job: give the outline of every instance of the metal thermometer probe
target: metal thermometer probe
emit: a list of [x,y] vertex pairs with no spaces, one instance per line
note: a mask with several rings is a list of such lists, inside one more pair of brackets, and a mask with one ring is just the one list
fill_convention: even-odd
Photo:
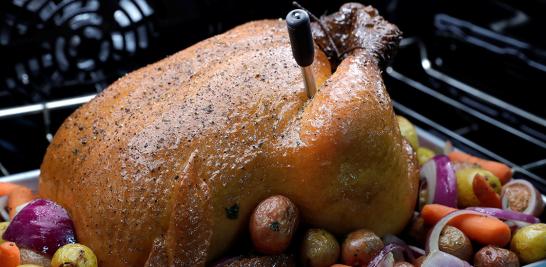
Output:
[[304,83],[308,98],[311,98],[316,94],[316,85],[311,66],[314,59],[314,46],[311,32],[309,16],[306,11],[299,9],[295,9],[288,13],[286,20],[293,56],[298,64],[301,68],[304,79]]

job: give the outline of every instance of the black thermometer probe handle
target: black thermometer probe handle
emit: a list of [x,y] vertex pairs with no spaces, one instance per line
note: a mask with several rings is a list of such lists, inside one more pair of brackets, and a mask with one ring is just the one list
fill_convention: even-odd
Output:
[[311,32],[310,24],[310,20],[308,15],[306,11],[299,9],[295,9],[288,13],[286,20],[290,40],[292,49],[293,55],[298,65],[302,67],[306,67],[312,64],[314,59],[314,47],[313,40]]
[[293,55],[293,56],[298,65],[301,67],[306,93],[310,100],[315,94],[317,90],[311,65],[314,59],[314,45],[311,30],[309,17],[306,11],[299,9],[295,9],[288,13],[286,20]]

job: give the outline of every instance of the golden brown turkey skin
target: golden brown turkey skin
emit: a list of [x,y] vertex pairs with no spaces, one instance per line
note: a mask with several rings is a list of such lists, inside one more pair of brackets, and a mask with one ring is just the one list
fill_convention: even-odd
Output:
[[[74,221],[79,242],[88,245],[97,255],[101,266],[197,266],[216,258],[246,229],[251,211],[262,199],[275,194],[285,195],[295,202],[307,223],[341,234],[359,228],[368,228],[381,235],[400,231],[412,214],[417,191],[417,166],[411,151],[400,134],[390,101],[381,78],[379,58],[388,58],[399,37],[398,29],[377,15],[375,9],[357,4],[348,4],[324,20],[343,59],[333,75],[326,55],[317,49],[313,68],[320,88],[312,100],[306,99],[300,70],[292,57],[285,22],[276,20],[251,22],[197,44],[163,60],[133,72],[118,80],[89,103],[81,107],[64,122],[48,149],[41,168],[40,194],[66,207]],[[334,50],[323,31],[314,24],[314,34],[318,46],[331,56]]]

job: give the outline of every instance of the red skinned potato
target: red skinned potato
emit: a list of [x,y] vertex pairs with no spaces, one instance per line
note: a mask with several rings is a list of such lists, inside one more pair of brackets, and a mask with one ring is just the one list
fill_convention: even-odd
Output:
[[470,239],[461,231],[458,228],[447,225],[442,231],[440,236],[439,243],[440,250],[444,252],[448,253],[461,259],[461,260],[468,261],[470,260],[473,254],[473,248]]
[[301,265],[305,267],[327,267],[335,264],[339,257],[340,253],[340,247],[334,236],[328,232],[322,229],[309,229],[305,234],[300,249],[300,253]]
[[477,267],[519,267],[520,265],[517,255],[513,252],[507,249],[497,247],[493,246],[486,246],[479,250],[474,256],[474,266]]
[[297,208],[291,200],[281,195],[277,195],[268,198],[259,203],[252,215],[250,221],[250,235],[255,249],[259,252],[270,255],[280,254],[288,247],[299,222],[299,213]]
[[375,256],[383,247],[384,245],[382,241],[379,237],[369,230],[362,229],[353,232],[349,234],[343,243],[342,248],[342,263],[352,266],[367,266],[369,263]]

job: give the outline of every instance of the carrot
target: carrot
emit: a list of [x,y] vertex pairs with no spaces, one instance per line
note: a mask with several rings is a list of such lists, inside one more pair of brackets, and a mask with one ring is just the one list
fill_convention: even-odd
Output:
[[512,176],[512,172],[511,168],[504,164],[499,162],[487,160],[470,155],[460,151],[451,151],[448,155],[451,161],[468,163],[480,165],[483,168],[489,171],[499,178],[502,184],[504,184],[508,182]]
[[0,245],[0,266],[5,267],[15,267],[21,264],[20,253],[19,249],[14,242],[5,242],[1,244]]
[[0,182],[0,196],[8,195],[12,190],[20,186],[21,185],[19,185],[12,183],[4,182]]
[[17,206],[21,205],[34,199],[35,197],[30,189],[26,187],[22,186],[18,186],[12,190],[8,196],[8,210],[10,218],[12,220],[15,215]]
[[476,196],[480,202],[480,206],[487,207],[501,208],[501,202],[500,197],[486,181],[484,177],[478,174],[477,173],[473,180],[473,191]]
[[[459,229],[471,239],[485,245],[489,244],[503,247],[511,240],[511,232],[508,225],[496,218],[484,215],[466,214],[452,219],[448,224]],[[432,225],[438,222],[444,216],[456,210],[457,209],[438,204],[427,204],[422,209],[421,214],[426,224]]]
[[437,223],[441,218],[454,211],[458,209],[449,207],[444,205],[438,204],[426,204],[423,208],[421,212],[421,216],[426,224],[429,225],[433,225]]

